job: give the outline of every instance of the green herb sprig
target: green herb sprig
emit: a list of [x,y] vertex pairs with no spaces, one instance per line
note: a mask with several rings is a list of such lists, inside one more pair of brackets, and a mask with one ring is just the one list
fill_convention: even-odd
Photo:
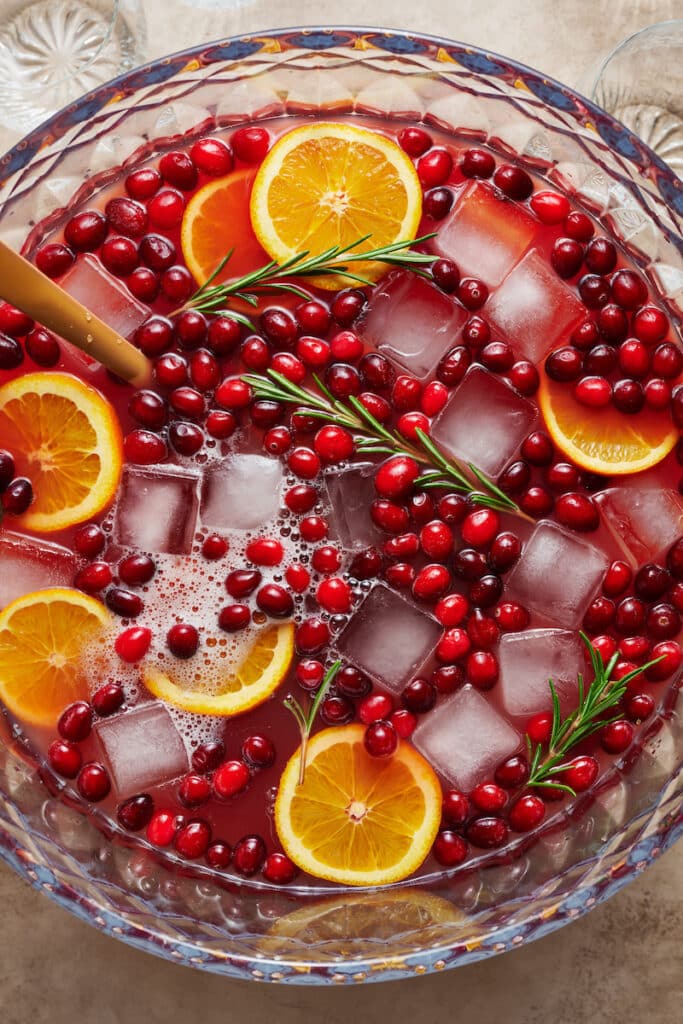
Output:
[[544,744],[537,744],[535,750],[527,736],[527,745],[530,763],[530,773],[526,787],[559,789],[575,797],[575,790],[560,779],[570,764],[564,759],[569,750],[606,725],[621,718],[620,713],[608,717],[609,712],[616,709],[627,691],[629,683],[662,659],[658,658],[634,669],[619,679],[612,679],[612,673],[620,655],[617,651],[605,665],[600,652],[594,648],[587,636],[581,631],[580,636],[588,651],[594,679],[586,690],[582,674],[578,675],[579,702],[577,708],[563,718],[558,694],[553,682],[549,680],[552,699],[552,724],[550,737],[544,753]]
[[354,395],[345,401],[335,398],[317,375],[312,375],[318,392],[296,385],[278,372],[271,369],[265,375],[247,374],[241,378],[252,387],[256,398],[297,405],[297,412],[349,430],[354,438],[357,452],[362,455],[385,455],[408,454],[426,469],[415,483],[424,488],[442,487],[451,489],[468,496],[473,504],[511,513],[528,519],[511,498],[471,463],[465,468],[447,457],[424,431],[416,430],[419,447],[411,443],[379,422]]
[[307,712],[303,708],[295,696],[289,694],[284,701],[284,707],[293,714],[299,727],[301,739],[300,750],[300,765],[298,785],[303,784],[307,760],[307,751],[311,730],[321,703],[328,691],[342,664],[341,660],[337,660],[327,671],[319,688]]
[[202,286],[175,313],[190,309],[206,313],[224,313],[254,330],[249,318],[229,307],[230,299],[238,299],[250,306],[257,307],[261,296],[268,294],[288,293],[308,300],[311,296],[289,279],[312,277],[344,277],[351,283],[368,286],[375,283],[367,277],[349,268],[357,264],[375,262],[390,267],[409,269],[419,276],[429,278],[424,268],[431,266],[438,257],[434,255],[415,251],[411,248],[434,237],[436,233],[429,233],[414,239],[406,239],[380,247],[360,252],[355,251],[372,237],[369,233],[344,246],[337,245],[313,256],[308,249],[281,263],[273,260],[233,281],[217,284],[213,283],[232,258],[235,250],[231,249]]

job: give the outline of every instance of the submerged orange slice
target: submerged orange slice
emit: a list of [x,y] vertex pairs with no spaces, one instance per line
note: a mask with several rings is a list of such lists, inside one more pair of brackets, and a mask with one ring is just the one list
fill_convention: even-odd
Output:
[[[253,228],[261,244],[273,259],[280,263],[305,250],[316,256],[335,245],[346,246],[369,234],[363,248],[372,249],[415,236],[421,216],[421,186],[412,162],[396,143],[381,134],[351,125],[338,123],[317,123],[301,126],[281,137],[264,160],[255,179],[250,205]],[[359,264],[351,268],[371,280],[377,280],[388,269],[380,263]],[[320,288],[333,289],[352,283],[349,279],[335,275],[312,279]]]
[[19,518],[22,526],[40,532],[51,532],[63,529],[93,517],[109,504],[117,490],[123,462],[122,435],[114,408],[98,391],[67,373],[28,373],[0,387],[0,436],[3,445],[13,453],[18,474],[31,480],[35,497],[30,509]]
[[231,716],[248,710],[263,702],[276,690],[288,671],[294,653],[294,626],[291,622],[267,627],[258,633],[246,656],[233,671],[222,678],[216,692],[199,688],[193,688],[179,677],[173,679],[157,666],[145,665],[142,671],[143,683],[155,696],[175,706],[194,713],[219,716]]
[[89,641],[95,640],[109,621],[109,614],[100,602],[76,590],[53,588],[23,596],[10,604],[0,613],[0,697],[9,710],[23,721],[35,726],[53,727],[66,704],[89,696],[88,680],[84,665],[84,651]]
[[267,263],[269,258],[254,233],[249,214],[249,200],[256,171],[251,167],[212,181],[197,191],[188,204],[184,214],[181,229],[181,247],[187,265],[199,285],[203,285],[230,250],[234,249],[233,255],[215,279],[217,283],[239,277]]
[[539,404],[549,433],[560,450],[580,467],[602,475],[624,475],[639,472],[653,466],[666,457],[676,443],[678,434],[668,414],[646,410],[634,415],[622,414],[611,406],[599,409],[589,409],[578,403],[567,385],[553,382],[543,373],[539,396]]
[[360,724],[325,729],[309,741],[304,781],[299,785],[300,750],[293,755],[282,774],[275,806],[276,829],[285,852],[302,869],[317,877],[346,885],[367,886],[396,882],[412,874],[425,859],[437,834],[441,813],[441,786],[432,768],[412,746],[404,742],[389,759],[372,758],[363,745],[364,727]]

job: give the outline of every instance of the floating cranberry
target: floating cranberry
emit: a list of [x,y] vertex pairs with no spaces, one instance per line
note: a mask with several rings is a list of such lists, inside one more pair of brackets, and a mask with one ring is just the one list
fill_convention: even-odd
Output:
[[330,311],[334,319],[341,327],[350,327],[360,314],[364,307],[367,301],[363,292],[358,289],[347,289],[338,293],[331,305]]
[[553,721],[552,713],[548,711],[544,711],[538,713],[529,719],[526,725],[526,733],[532,743],[539,744],[545,744],[549,742],[551,734]]
[[459,283],[457,295],[463,306],[470,311],[475,311],[479,309],[486,303],[489,293],[487,286],[481,280],[473,278],[466,278]]
[[112,229],[120,234],[129,238],[136,238],[142,235],[147,227],[147,212],[144,206],[135,200],[123,197],[114,197],[108,201],[105,207],[105,216]]
[[251,594],[261,582],[262,574],[256,570],[233,570],[228,575],[225,582],[225,588],[232,598],[240,598]]
[[580,296],[586,306],[590,309],[599,309],[606,305],[610,297],[610,287],[607,281],[603,277],[593,274],[587,274],[580,278],[578,286]]
[[669,323],[665,313],[653,306],[644,306],[634,314],[632,324],[634,334],[641,341],[648,345],[654,345],[665,337],[669,328]]
[[568,767],[560,774],[560,780],[578,793],[589,789],[596,779],[599,772],[599,764],[593,756],[580,755],[569,762]]
[[663,411],[671,404],[672,390],[669,383],[659,378],[652,378],[645,384],[644,389],[645,402],[648,407],[656,411]]
[[493,510],[484,508],[473,511],[466,516],[461,525],[461,534],[467,545],[481,550],[486,550],[498,533],[500,526],[500,516]]
[[266,858],[262,870],[263,877],[270,883],[280,885],[285,885],[293,881],[298,872],[298,868],[284,853],[278,852],[272,852]]
[[311,449],[303,446],[299,446],[290,452],[287,459],[287,464],[290,470],[297,476],[306,480],[314,479],[319,473],[321,464],[318,455]]
[[128,405],[129,414],[141,425],[153,431],[159,431],[166,422],[167,414],[165,402],[156,392],[149,390],[142,390],[136,392],[132,395]]
[[181,223],[185,209],[185,201],[181,193],[174,189],[162,189],[147,203],[147,210],[150,221],[154,226],[166,230],[174,228]]
[[671,639],[679,633],[681,628],[681,617],[677,610],[669,603],[660,603],[655,605],[648,611],[646,619],[646,626],[649,636],[658,641]]
[[266,432],[263,441],[263,446],[265,451],[272,455],[280,456],[284,454],[291,448],[292,442],[292,438],[290,430],[282,425],[278,427],[273,427]]
[[612,386],[606,378],[598,375],[584,376],[574,387],[574,396],[579,403],[589,408],[602,408],[608,405],[612,399]]
[[176,421],[170,424],[169,433],[169,439],[175,451],[181,454],[189,457],[197,453],[201,448],[204,442],[204,433],[198,425]]
[[321,717],[326,724],[331,726],[347,724],[353,719],[355,712],[354,706],[352,702],[343,696],[327,696],[323,701],[320,710]]
[[569,200],[564,195],[548,190],[540,190],[531,196],[530,205],[535,214],[542,223],[552,225],[561,223],[570,211]]
[[518,460],[507,467],[503,472],[498,479],[498,484],[508,495],[515,495],[521,493],[527,489],[530,483],[531,475],[529,464],[523,460]]
[[481,552],[473,549],[463,548],[455,554],[453,561],[453,567],[456,575],[463,579],[470,581],[479,579],[486,574],[488,567],[486,556]]
[[200,774],[206,774],[214,770],[220,765],[224,758],[225,754],[225,747],[223,742],[219,740],[214,740],[203,744],[197,747],[193,752],[191,760],[193,770]]
[[38,365],[45,368],[55,366],[60,359],[61,351],[57,338],[50,332],[42,328],[34,328],[26,337],[24,342],[26,351],[30,358]]
[[583,360],[581,355],[575,348],[567,346],[551,353],[545,360],[545,370],[547,375],[555,381],[568,382],[576,380],[582,372],[583,366]]
[[460,169],[463,175],[468,178],[490,178],[496,167],[495,160],[492,154],[486,150],[477,148],[472,148],[464,151],[461,157],[460,164]]
[[472,361],[471,357],[467,349],[463,346],[456,346],[448,352],[441,360],[438,365],[436,373],[439,382],[448,387],[452,387],[459,383],[463,378]]
[[164,179],[172,185],[185,191],[190,191],[195,188],[198,178],[196,167],[188,154],[181,151],[171,151],[163,155],[159,162],[159,171]]
[[554,452],[553,444],[550,438],[545,432],[539,431],[535,431],[527,436],[522,445],[521,450],[522,457],[528,462],[535,466],[541,467],[550,464],[553,458]]
[[331,614],[347,614],[352,608],[352,594],[348,583],[339,577],[331,577],[321,581],[316,590],[316,598],[321,607]]
[[100,687],[93,695],[91,701],[93,709],[99,717],[107,717],[120,709],[123,705],[125,696],[123,689],[119,683],[107,683]]
[[270,307],[261,315],[260,322],[261,328],[266,337],[273,343],[286,348],[291,348],[295,343],[299,333],[297,322],[292,314],[287,310],[274,307]]
[[421,156],[424,153],[432,146],[432,140],[428,133],[422,129],[417,127],[407,127],[402,129],[398,134],[398,141],[400,146],[408,155],[414,158]]
[[166,638],[168,647],[171,652],[176,658],[185,659],[190,659],[196,652],[199,645],[199,634],[195,626],[185,623],[175,623],[167,632]]
[[634,729],[632,725],[626,721],[622,720],[618,720],[610,723],[603,727],[600,733],[600,741],[604,750],[611,754],[618,754],[624,752],[630,745],[633,739],[634,733]]
[[447,694],[452,693],[463,686],[465,681],[464,671],[458,665],[439,665],[432,673],[430,678],[440,694]]
[[453,205],[454,195],[451,189],[444,187],[436,187],[426,192],[424,196],[423,205],[423,211],[426,216],[434,220],[441,220],[446,217]]
[[[642,661],[649,654],[651,646],[649,639],[644,636],[624,637],[619,643],[618,649],[623,658],[630,661]],[[595,646],[595,639],[592,644]]]
[[641,384],[635,380],[625,379],[615,383],[612,390],[612,400],[615,407],[620,412],[633,415],[641,411],[645,403],[645,395]]
[[68,705],[62,713],[58,721],[57,728],[60,735],[63,739],[75,742],[79,742],[86,739],[90,735],[93,716],[92,708],[88,702],[81,700]]
[[314,550],[312,558],[312,566],[315,571],[328,575],[337,571],[341,564],[341,554],[338,548],[332,545],[324,545]]
[[568,236],[582,242],[588,242],[593,237],[595,229],[591,220],[587,215],[573,210],[567,217],[564,224],[565,231]]
[[618,360],[621,371],[634,379],[640,379],[646,375],[650,368],[650,353],[646,346],[639,340],[632,338],[621,343],[618,352]]
[[177,816],[172,811],[160,810],[153,814],[147,826],[146,833],[147,838],[154,846],[164,847],[168,846],[172,843],[178,828],[177,821]]
[[141,200],[150,198],[159,188],[162,181],[161,176],[155,168],[147,167],[135,171],[129,174],[126,178],[124,183],[127,193],[134,199]]
[[296,342],[296,355],[304,364],[308,368],[312,370],[318,370],[328,364],[331,360],[331,352],[329,344],[320,338],[303,336]]
[[519,503],[521,508],[526,514],[535,518],[541,518],[550,514],[553,508],[554,502],[552,494],[542,486],[530,486],[522,496]]
[[306,543],[312,543],[323,539],[328,536],[329,529],[329,525],[326,519],[320,516],[315,515],[311,515],[301,520],[299,525],[301,537]]
[[533,830],[544,818],[546,811],[545,805],[539,797],[532,794],[526,794],[519,798],[510,809],[508,817],[510,827],[516,832],[527,832]]
[[628,699],[626,703],[626,708],[629,719],[636,724],[645,720],[653,714],[655,707],[655,702],[651,694],[636,694]]
[[662,681],[670,677],[680,667],[683,656],[679,643],[672,641],[664,641],[653,646],[651,653],[651,660],[660,659],[657,664],[650,667],[646,673],[646,678],[652,682]]
[[272,741],[267,737],[260,734],[252,734],[244,740],[241,752],[245,762],[255,768],[262,769],[269,767],[274,763],[276,755],[275,747]]
[[398,736],[394,727],[389,720],[377,720],[368,725],[365,731],[363,739],[365,749],[370,756],[377,758],[389,757],[395,752],[398,746]]
[[568,279],[577,274],[582,265],[584,253],[583,248],[578,242],[570,238],[562,237],[555,241],[551,253],[551,264],[558,275],[563,279]]
[[77,777],[77,787],[82,797],[91,802],[98,802],[102,800],[109,794],[111,787],[109,776],[104,766],[96,762],[89,762],[82,767]]
[[388,719],[394,708],[392,697],[386,694],[374,693],[361,700],[358,709],[359,718],[362,723],[368,725],[383,720]]
[[510,164],[501,164],[496,170],[493,176],[494,184],[508,197],[515,200],[521,201],[530,197],[533,191],[533,182],[530,176],[520,167]]
[[311,510],[314,506],[318,497],[316,490],[309,485],[303,484],[293,486],[285,493],[285,503],[290,510],[298,514],[305,513]]
[[633,270],[619,270],[613,277],[611,281],[612,292],[615,302],[623,308],[629,310],[635,309],[643,304],[647,297],[647,288],[644,282]]
[[[295,315],[301,330],[307,334],[321,337],[326,335],[331,325],[331,315],[328,307],[318,300],[312,300],[298,305],[295,310]],[[330,342],[333,347],[335,338]]]
[[[144,354],[150,357],[158,356],[168,348],[172,339],[172,326],[169,320],[160,316],[151,316],[137,330],[135,334],[135,342]],[[161,361],[156,363],[157,371],[157,377],[159,377],[158,368]]]
[[49,764],[56,773],[66,778],[73,779],[78,775],[82,765],[82,756],[80,750],[75,743],[64,739],[53,741],[48,748],[47,757]]
[[493,814],[499,812],[504,807],[507,802],[508,797],[506,792],[497,784],[488,782],[480,784],[474,787],[470,794],[470,799],[477,810]]
[[249,126],[237,130],[230,139],[235,156],[240,160],[247,163],[258,163],[263,160],[268,151],[270,143],[270,137],[266,129],[255,126]]
[[263,585],[257,592],[256,599],[257,606],[269,615],[276,618],[285,618],[291,616],[294,610],[294,602],[290,593],[279,584],[271,583]]
[[491,689],[498,680],[499,670],[497,659],[490,651],[484,650],[471,651],[467,658],[465,669],[468,679],[476,689],[484,691]]
[[488,849],[499,847],[507,840],[509,832],[507,825],[501,818],[493,816],[474,819],[469,825],[466,832],[467,838],[473,845],[479,848]]
[[[492,574],[487,574],[470,584],[470,596],[472,603],[480,609],[488,608],[495,604],[501,595],[503,588],[503,583],[499,576]],[[483,640],[477,640],[476,643],[481,646],[490,646],[490,644],[485,644]],[[498,631],[496,627],[495,632],[495,639],[497,639]],[[472,637],[474,643],[474,635]]]
[[585,356],[583,362],[583,368],[588,375],[600,375],[605,376],[611,373],[615,368],[618,362],[617,351],[612,345],[600,344],[591,348]]
[[498,572],[503,572],[510,568],[517,560],[521,552],[521,543],[518,537],[513,533],[509,531],[503,531],[495,536],[491,544],[488,557],[491,567]]
[[232,154],[229,146],[222,139],[210,138],[205,138],[197,141],[191,146],[190,157],[195,166],[211,176],[221,176],[227,174],[232,170],[233,164]]
[[509,379],[513,386],[524,396],[530,396],[536,393],[540,385],[540,376],[534,364],[527,360],[519,360],[512,365],[509,372]]
[[614,602],[604,596],[599,596],[592,601],[586,612],[584,618],[584,628],[590,632],[595,633],[603,630],[610,626],[614,620],[616,611]]
[[506,342],[498,341],[494,341],[489,343],[482,348],[479,354],[479,360],[484,367],[495,373],[506,373],[512,368],[514,361],[514,354],[512,348]]
[[205,858],[207,865],[215,870],[223,870],[229,866],[232,856],[232,847],[226,842],[218,840],[209,844],[206,850]]
[[21,477],[17,477],[9,483],[2,494],[2,507],[7,515],[16,516],[21,515],[28,510],[34,498],[33,489],[31,483],[27,478]]
[[603,663],[607,664],[617,651],[617,645],[614,639],[610,635],[603,634],[594,637],[591,641],[592,646],[602,657]]
[[527,610],[517,602],[510,601],[506,601],[497,606],[494,612],[494,615],[500,629],[504,631],[522,631],[528,625],[530,616]]
[[266,856],[266,847],[262,837],[255,835],[250,835],[239,840],[235,845],[233,852],[233,865],[238,874],[248,877],[253,875],[263,866]]
[[678,377],[683,369],[683,353],[679,347],[670,342],[667,342],[658,346],[655,350],[652,357],[652,371],[655,376],[668,380]]
[[79,589],[89,594],[96,594],[108,586],[112,581],[112,575],[111,568],[107,562],[94,562],[87,565],[76,574],[74,581],[74,585]]
[[422,412],[427,416],[431,418],[437,415],[445,405],[448,398],[448,391],[442,382],[435,380],[431,380],[424,388],[420,401],[420,407]]
[[417,171],[420,181],[424,188],[429,189],[441,186],[447,181],[452,171],[453,160],[451,155],[446,149],[435,147],[419,159],[417,165]]
[[381,499],[371,502],[370,513],[373,523],[381,530],[390,534],[399,534],[405,532],[409,524],[409,515],[407,509],[390,501]]
[[324,676],[324,667],[322,663],[314,659],[304,659],[297,664],[296,669],[296,677],[300,686],[308,692],[315,692],[321,684]]
[[203,856],[206,852],[211,839],[211,830],[208,823],[202,820],[196,820],[189,822],[177,831],[174,838],[174,845],[179,854],[187,859],[196,859]]
[[147,826],[151,820],[154,809],[154,803],[152,797],[148,794],[139,794],[128,799],[119,805],[117,809],[117,817],[120,824],[128,831],[139,831]]
[[471,641],[466,630],[459,627],[453,627],[445,630],[437,646],[435,653],[437,660],[445,664],[453,663],[468,654],[471,649]]
[[419,536],[420,546],[427,557],[436,561],[444,562],[449,557],[453,550],[454,539],[452,531],[447,524],[440,520],[433,520],[423,526]]
[[449,823],[453,825],[460,826],[464,824],[470,815],[471,812],[469,800],[465,794],[455,789],[445,791],[443,798],[442,811],[444,819]]
[[414,679],[405,686],[401,695],[402,705],[415,714],[423,714],[431,710],[435,706],[437,695],[437,690],[433,683],[426,679],[419,677]]
[[139,255],[142,262],[150,269],[157,272],[165,271],[174,265],[176,257],[176,249],[174,245],[167,237],[153,233],[149,233],[142,238],[139,248]]
[[154,368],[154,374],[160,386],[168,388],[173,388],[181,385],[187,381],[187,364],[185,359],[177,353],[170,352],[163,355],[155,361]]
[[98,249],[106,237],[107,223],[103,214],[95,210],[89,210],[75,215],[67,223],[64,230],[65,242],[74,250],[81,252],[92,252]]
[[47,243],[37,251],[35,259],[36,265],[41,272],[53,279],[61,276],[70,268],[74,261],[74,253],[70,248],[62,243]]
[[115,586],[106,593],[106,605],[116,614],[125,618],[135,618],[142,612],[144,605],[140,596],[132,592]]
[[201,774],[188,774],[181,780],[178,791],[178,795],[181,802],[185,806],[189,808],[196,807],[206,803],[211,794],[211,786],[207,779]]
[[344,461],[350,457],[354,450],[354,441],[352,435],[342,427],[331,425],[326,425],[319,430],[314,439],[314,449],[323,461],[330,464]]
[[509,789],[516,789],[525,783],[529,776],[530,768],[528,761],[523,755],[513,755],[498,765],[495,771],[495,780],[499,786]]
[[227,799],[243,791],[249,783],[250,777],[249,768],[242,760],[229,760],[221,764],[216,770],[213,777],[213,787],[217,796],[222,799]]
[[430,603],[435,602],[447,591],[451,581],[451,576],[449,572],[443,565],[435,564],[429,564],[418,571],[412,585],[412,593],[416,599]]
[[335,678],[335,686],[339,693],[351,699],[358,699],[367,696],[371,689],[371,684],[367,676],[355,667],[350,665],[345,665],[340,669]]
[[616,610],[615,625],[618,632],[624,635],[632,635],[637,634],[644,628],[646,612],[645,605],[638,598],[628,597],[621,601]]
[[222,608],[219,613],[218,620],[219,627],[226,632],[237,632],[247,627],[251,621],[251,612],[248,606],[241,604],[232,604]]
[[297,627],[295,638],[295,645],[298,652],[306,654],[315,654],[329,643],[330,637],[329,627],[326,622],[316,617],[309,617]]
[[576,492],[568,492],[559,496],[555,503],[555,516],[560,523],[580,532],[589,532],[597,529],[600,521],[598,508],[589,496]]
[[637,596],[646,600],[656,600],[664,595],[672,584],[672,576],[665,568],[654,563],[644,563],[637,572],[634,581],[634,588]]
[[161,290],[168,299],[175,303],[181,303],[188,299],[194,289],[194,280],[188,270],[184,266],[179,265],[170,267],[162,274],[161,281]]
[[468,846],[466,841],[454,831],[443,829],[437,834],[433,844],[432,851],[435,860],[444,867],[453,867],[459,865],[466,859],[468,852]]

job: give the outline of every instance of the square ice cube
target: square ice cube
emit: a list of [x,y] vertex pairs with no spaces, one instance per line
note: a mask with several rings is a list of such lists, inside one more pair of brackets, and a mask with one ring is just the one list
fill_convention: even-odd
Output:
[[370,514],[370,505],[377,496],[374,486],[374,466],[370,462],[348,466],[338,471],[331,471],[325,474],[324,482],[329,510],[329,517],[332,535],[339,540],[345,550],[364,548],[377,544],[381,537],[380,531],[374,526]]
[[187,771],[189,766],[187,751],[181,737],[164,705],[157,701],[152,701],[125,712],[97,722],[93,729],[104,763],[110,774],[113,788],[117,797],[125,797],[143,792],[149,788],[179,777]]
[[508,384],[497,376],[478,366],[473,366],[468,371],[433,424],[432,438],[455,458],[474,465],[489,476],[497,476],[512,457],[533,426],[537,413],[534,404],[522,397]]
[[153,553],[188,554],[191,550],[197,522],[199,485],[200,477],[198,473],[177,467],[169,468],[128,466],[124,472],[117,505],[114,530],[116,541],[123,546]]
[[508,578],[508,592],[511,599],[516,599],[531,611],[535,611],[561,626],[571,630],[579,625],[608,565],[607,555],[603,551],[552,522],[542,521],[537,525]]
[[1,532],[0,537],[0,608],[4,607],[17,598],[35,591],[51,587],[62,587],[72,585],[77,565],[76,559],[72,552],[67,549],[55,544],[12,532]]
[[88,254],[79,257],[60,281],[60,286],[74,298],[85,306],[124,338],[129,338],[140,325],[150,314],[150,309],[134,297],[123,283],[107,271],[95,256]]
[[609,488],[599,497],[603,519],[618,543],[640,563],[656,558],[667,550],[683,533],[683,497],[674,490],[658,487],[639,487],[634,482],[634,486]]
[[513,347],[526,358],[538,363],[551,348],[555,348],[586,315],[585,308],[574,291],[562,282],[544,257],[532,251],[514,268],[486,304],[486,314],[492,325],[504,334]]
[[421,719],[412,737],[415,746],[438,772],[451,784],[466,792],[479,783],[491,778],[492,772],[499,763],[513,753],[520,745],[520,735],[477,690],[468,684]]
[[467,317],[466,311],[434,285],[412,273],[404,272],[389,276],[377,286],[370,301],[361,331],[364,340],[404,369],[420,379],[428,375],[447,351],[454,346],[460,330]]
[[283,480],[282,464],[276,459],[254,454],[237,454],[207,471],[202,492],[201,515],[202,524],[212,529],[225,530],[246,530],[262,527],[278,514]]
[[538,228],[534,220],[516,204],[498,194],[488,185],[475,181],[464,188],[458,197],[451,212],[444,221],[433,244],[435,251],[440,255],[455,261],[463,276],[473,276],[483,281],[490,287],[496,287],[520,259],[533,240]]
[[585,670],[581,643],[576,633],[558,629],[537,629],[523,632],[504,634],[500,641],[499,656],[500,675],[499,684],[503,706],[510,715],[529,715],[552,708],[552,701],[549,680],[553,682],[563,708],[570,709],[576,705],[578,694],[577,675]]
[[393,692],[400,693],[405,685],[417,672],[434,650],[441,634],[441,628],[431,616],[383,585],[377,585],[370,593],[353,615],[338,639],[337,646],[340,655]]

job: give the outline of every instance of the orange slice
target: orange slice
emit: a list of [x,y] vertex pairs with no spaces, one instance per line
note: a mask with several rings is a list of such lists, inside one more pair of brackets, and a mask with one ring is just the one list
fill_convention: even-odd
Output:
[[228,263],[215,279],[217,283],[239,277],[267,263],[269,258],[254,234],[249,215],[249,202],[256,169],[248,168],[211,182],[197,191],[186,208],[181,227],[181,246],[186,263],[199,285],[204,284],[228,252],[234,248],[234,252]]
[[678,433],[667,413],[644,410],[634,415],[624,415],[611,406],[600,409],[589,409],[577,402],[570,387],[552,381],[543,373],[539,396],[539,404],[549,433],[560,450],[580,467],[599,474],[611,476],[631,474],[650,468],[665,458],[676,444]]
[[52,727],[66,705],[76,700],[88,698],[89,690],[83,652],[89,642],[97,638],[111,618],[101,603],[77,590],[53,588],[23,596],[10,604],[0,613],[0,697],[8,709],[23,721],[37,726]]
[[197,680],[189,676],[172,678],[157,666],[143,665],[142,675],[145,686],[157,697],[175,706],[194,713],[218,716],[231,716],[248,710],[264,702],[278,687],[288,671],[294,653],[294,626],[291,622],[267,627],[258,633],[246,656],[231,673],[222,678],[216,692],[197,687]]
[[339,883],[358,886],[380,885],[398,881],[412,874],[427,856],[439,828],[442,797],[440,784],[432,768],[412,746],[404,742],[389,759],[372,758],[366,751],[363,742],[365,729],[361,724],[326,729],[309,740],[304,781],[299,785],[300,750],[293,755],[282,774],[275,806],[276,829],[285,852],[300,868],[317,877]]
[[18,475],[31,479],[35,498],[28,511],[19,520],[24,527],[42,533],[58,531],[93,517],[110,503],[118,487],[123,461],[123,447],[120,427],[113,407],[98,391],[71,375],[56,372],[26,374],[0,387],[0,436],[2,443],[14,456]]
[[[400,240],[414,238],[421,216],[421,188],[413,163],[394,142],[381,134],[351,125],[338,123],[315,123],[301,126],[281,137],[263,161],[255,180],[251,197],[251,220],[257,237],[270,256],[280,263],[303,251],[318,254],[335,245],[346,246],[366,235],[371,234],[363,248],[377,248]],[[372,280],[377,280],[388,269],[381,263],[359,264],[352,269]],[[334,289],[354,282],[336,275],[311,279],[321,288]]]

